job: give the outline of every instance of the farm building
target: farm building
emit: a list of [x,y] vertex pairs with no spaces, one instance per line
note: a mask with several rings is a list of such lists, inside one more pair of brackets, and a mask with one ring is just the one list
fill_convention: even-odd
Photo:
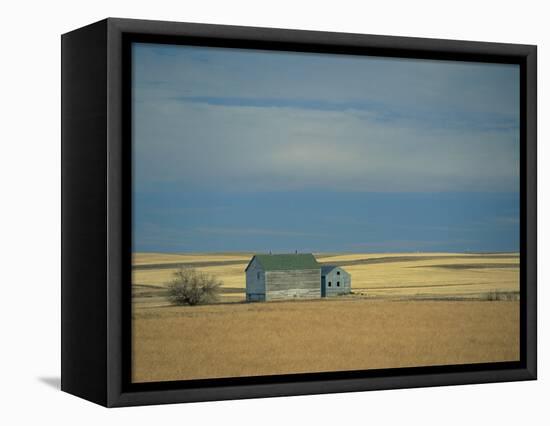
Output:
[[301,298],[302,299],[314,299],[327,296],[351,293],[351,275],[338,266],[321,266],[312,254],[258,254],[253,256],[245,270],[246,278],[246,301],[265,301]]
[[306,299],[320,298],[321,294],[320,286],[321,274],[321,266],[312,254],[258,254],[253,256],[246,269],[246,295],[247,301],[264,301],[299,298]]
[[340,267],[333,265],[326,265],[321,267],[321,296],[326,297],[345,294],[349,294],[351,291],[351,275]]

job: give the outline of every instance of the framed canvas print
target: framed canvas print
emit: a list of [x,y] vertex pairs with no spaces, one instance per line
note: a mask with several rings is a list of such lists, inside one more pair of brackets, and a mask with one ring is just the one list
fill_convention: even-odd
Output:
[[62,36],[62,389],[102,405],[119,406],[536,379],[536,46],[118,19],[107,19]]

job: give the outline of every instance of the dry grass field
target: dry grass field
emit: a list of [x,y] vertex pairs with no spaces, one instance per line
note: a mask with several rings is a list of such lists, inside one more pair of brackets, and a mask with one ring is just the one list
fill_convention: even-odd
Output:
[[[193,254],[168,254],[140,253],[134,255],[133,284],[133,381],[138,382],[293,373],[506,361],[519,360],[519,259],[517,254],[454,254],[450,253],[380,254],[318,254],[318,261],[343,266],[352,276],[353,295],[313,301],[245,303],[244,269],[252,254],[246,253]],[[171,307],[166,298],[166,286],[180,264],[213,274],[223,282],[220,304],[190,307]]]
[[144,309],[134,313],[133,382],[140,382],[312,372],[507,361],[519,360],[519,302],[509,301],[484,302],[406,301],[373,301],[363,300],[331,300],[181,307],[171,307]]

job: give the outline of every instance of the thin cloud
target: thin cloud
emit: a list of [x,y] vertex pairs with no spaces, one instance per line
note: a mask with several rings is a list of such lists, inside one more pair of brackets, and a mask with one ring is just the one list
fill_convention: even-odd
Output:
[[201,227],[195,229],[198,233],[221,235],[255,236],[291,237],[307,237],[322,238],[328,236],[328,234],[318,233],[313,233],[289,230],[268,229],[250,228],[211,228]]
[[165,182],[180,182],[184,186],[213,188],[222,186],[229,190],[276,190],[318,188],[360,191],[457,191],[516,191],[519,183],[519,166],[518,133],[477,129],[431,128],[406,120],[395,119],[391,124],[382,122],[373,115],[343,111],[327,111],[303,109],[226,106],[175,102],[167,103],[144,103],[135,106],[134,143],[136,159],[136,180],[142,185]]
[[317,111],[362,112],[368,112],[367,118],[388,124],[399,121],[415,121],[419,125],[444,128],[464,128],[480,130],[511,131],[519,130],[519,121],[512,115],[493,113],[485,113],[439,109],[435,111],[423,111],[422,107],[391,107],[378,102],[366,99],[360,100],[331,101],[320,99],[280,98],[244,97],[195,96],[167,97],[167,103],[171,100],[187,103],[194,103],[215,106],[247,108],[267,108],[271,109],[280,108],[300,109]]

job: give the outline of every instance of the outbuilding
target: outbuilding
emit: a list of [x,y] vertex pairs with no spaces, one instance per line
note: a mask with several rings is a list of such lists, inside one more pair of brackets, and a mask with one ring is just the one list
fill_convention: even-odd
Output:
[[321,269],[321,297],[327,297],[341,295],[351,293],[351,275],[346,271],[340,267],[335,265],[324,265]]

